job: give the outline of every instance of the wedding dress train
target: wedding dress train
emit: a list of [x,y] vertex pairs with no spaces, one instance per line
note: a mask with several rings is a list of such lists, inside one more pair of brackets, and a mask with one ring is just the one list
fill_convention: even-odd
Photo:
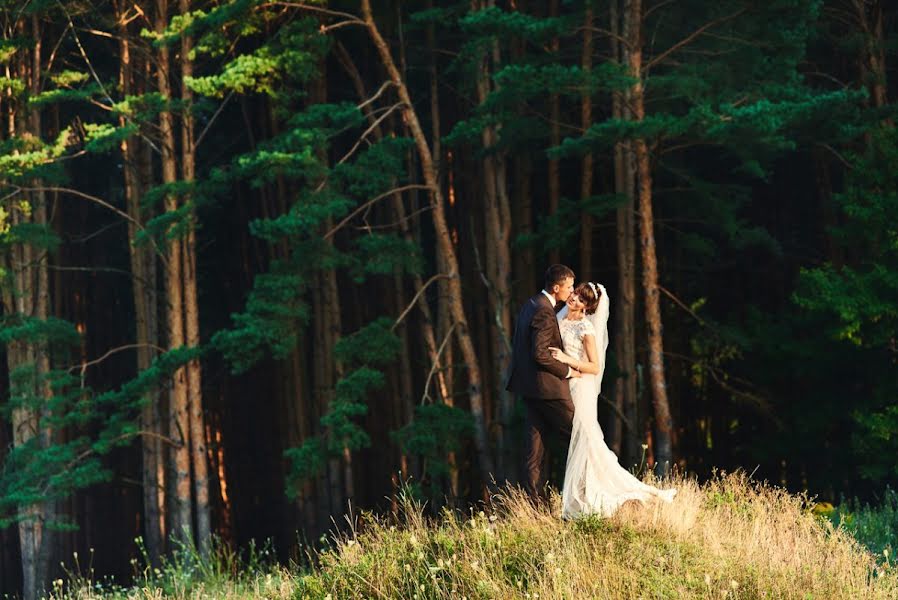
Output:
[[584,374],[570,380],[571,392],[575,410],[562,493],[562,517],[568,519],[587,514],[611,515],[627,500],[647,501],[656,498],[670,503],[676,493],[676,489],[661,490],[642,482],[619,464],[617,456],[606,445],[598,419],[597,401],[605,365],[605,356],[608,344],[607,325],[609,300],[604,288],[598,285],[601,291],[600,303],[596,313],[578,320],[566,319],[566,306],[559,315],[559,324],[566,354],[580,360],[587,360],[583,339],[585,335],[595,335],[599,364],[599,375]]

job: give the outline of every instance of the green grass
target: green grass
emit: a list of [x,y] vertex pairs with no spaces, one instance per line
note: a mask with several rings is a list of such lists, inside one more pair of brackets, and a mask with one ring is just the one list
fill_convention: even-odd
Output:
[[363,513],[352,532],[331,540],[331,545],[313,556],[315,567],[280,567],[258,557],[242,562],[224,551],[206,567],[187,566],[193,559],[170,563],[157,572],[145,570],[132,589],[99,589],[88,580],[75,581],[57,588],[54,598],[108,598],[409,598],[791,598],[804,600],[846,598],[898,598],[898,572],[887,562],[879,561],[844,528],[812,513],[808,499],[749,481],[744,475],[729,475],[703,485],[682,478],[671,483],[681,490],[672,504],[626,506],[611,519],[590,517],[571,522],[559,520],[559,499],[555,497],[550,507],[534,507],[518,490],[505,490],[486,510],[462,514],[445,510],[438,518],[426,517],[421,507],[407,500],[401,514],[381,517]]
[[879,506],[874,506],[854,500],[844,502],[829,515],[835,525],[840,526],[851,533],[857,540],[885,562],[893,562],[895,558],[895,552],[898,547],[898,493],[887,487]]

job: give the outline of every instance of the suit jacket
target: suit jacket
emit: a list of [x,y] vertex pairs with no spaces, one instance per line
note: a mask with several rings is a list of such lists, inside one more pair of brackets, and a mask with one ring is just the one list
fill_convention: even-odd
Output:
[[513,339],[512,355],[506,388],[507,390],[529,398],[550,399],[571,399],[569,384],[566,378],[569,368],[552,357],[548,347],[552,346],[563,349],[563,344],[555,312],[549,300],[544,294],[540,293],[530,298],[522,307],[517,317]]

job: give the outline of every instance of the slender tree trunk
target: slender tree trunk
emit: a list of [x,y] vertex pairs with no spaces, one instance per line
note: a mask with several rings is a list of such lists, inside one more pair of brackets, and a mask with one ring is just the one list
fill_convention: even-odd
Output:
[[442,192],[437,179],[430,148],[425,137],[407,89],[393,60],[388,46],[382,37],[372,16],[370,0],[362,0],[362,14],[371,38],[404,106],[403,113],[414,138],[425,181],[431,192],[431,200],[433,204],[432,217],[439,248],[450,270],[449,290],[451,299],[450,309],[468,372],[470,405],[475,424],[475,439],[482,482],[489,486],[494,470],[488,447],[482,400],[482,380],[478,361],[468,329],[462,298],[458,262],[445,217]]
[[[622,417],[617,419],[611,433],[615,450],[626,464],[631,465],[639,459],[639,441],[641,436],[638,425],[638,407],[636,385],[635,327],[636,287],[634,200],[635,168],[630,142],[617,142],[614,149],[614,164],[615,192],[625,197],[616,211],[616,248],[618,267],[618,295],[615,314],[616,333],[614,337],[615,352],[618,362],[618,375],[615,382],[614,407]],[[629,39],[629,20],[625,20],[628,27],[621,28],[621,13],[629,15],[629,8],[626,4],[622,12],[618,10],[620,0],[612,0],[611,5],[612,57],[619,64],[628,64],[627,46],[616,39],[619,31],[624,39]],[[618,119],[629,119],[628,91],[615,91],[612,96],[612,116]]]
[[[486,280],[492,307],[491,321],[493,334],[492,351],[496,359],[495,368],[499,375],[494,378],[496,385],[496,396],[499,405],[498,454],[500,461],[498,479],[507,479],[515,470],[511,467],[515,463],[508,437],[513,406],[513,395],[505,389],[504,375],[509,363],[511,347],[510,338],[511,327],[510,296],[511,257],[510,253],[511,223],[506,178],[506,164],[504,151],[497,151],[498,136],[497,127],[491,125],[484,128],[481,133],[481,141],[485,155],[482,162],[484,190],[485,228]],[[476,84],[478,103],[484,104],[490,91],[490,60],[495,65],[500,64],[498,41],[493,41],[491,53],[486,53],[481,57]],[[471,12],[496,6],[494,0],[471,0]]]
[[[437,341],[450,336],[451,320],[447,305],[449,294],[448,282],[440,279],[437,283],[438,291],[437,314],[436,322],[437,334],[434,333],[434,321],[425,297],[421,294],[419,302],[423,317],[423,329],[425,344],[435,373],[437,392],[442,402],[448,406],[454,406],[453,383],[453,345],[450,338],[441,355]],[[437,46],[435,26],[431,20],[428,24],[426,33],[429,59],[432,154],[436,172],[436,181],[442,191],[448,172],[441,142],[441,114],[439,98],[439,85],[437,63]],[[450,505],[454,505],[459,494],[459,475],[455,452],[449,452],[446,459],[449,469],[448,484]],[[437,266],[440,273],[448,272],[442,256],[437,252]],[[416,291],[423,287],[423,282],[417,274],[414,282]],[[404,232],[406,239],[411,241],[414,237],[409,226]],[[428,0],[428,8],[433,8],[433,0]]]
[[[514,230],[519,235],[525,235],[533,232],[533,202],[531,185],[533,164],[530,156],[521,152],[514,160],[515,200],[513,204],[514,216]],[[515,282],[514,305],[518,306],[522,303],[540,287],[535,287],[542,274],[536,272],[535,260],[532,246],[527,245],[514,250],[514,256],[515,261],[514,270]]]
[[[38,581],[45,586],[48,580],[52,555],[57,536],[47,525],[57,519],[57,505],[55,500],[41,502],[41,537],[39,546],[37,571]],[[49,250],[45,248],[38,248],[35,258],[36,281],[35,316],[44,322],[50,317],[49,260]],[[42,90],[42,35],[38,13],[32,13],[31,22],[34,45],[32,52],[31,77],[31,93],[35,98]],[[33,212],[35,224],[42,228],[51,228],[48,218],[46,192],[39,189],[33,196]],[[47,375],[51,370],[49,339],[35,344],[35,353],[37,373]],[[38,108],[33,108],[30,113],[30,132],[37,139],[43,139],[43,131],[41,113]],[[54,443],[58,433],[45,423],[41,423],[40,432],[43,448],[50,448]],[[48,401],[55,395],[48,380],[38,382],[37,395]],[[36,179],[35,188],[42,188],[43,182]],[[52,410],[48,404],[45,410],[49,417]]]
[[[10,386],[11,416],[14,448],[30,443],[36,438],[44,450],[53,443],[54,431],[41,422],[49,408],[43,401],[36,407],[33,398],[49,401],[52,391],[43,376],[49,374],[50,366],[48,340],[24,341],[16,340],[7,343],[6,349]],[[9,244],[6,269],[11,275],[11,289],[3,286],[4,311],[6,315],[45,320],[49,317],[49,287],[47,250],[23,241]],[[23,596],[25,600],[36,599],[46,589],[52,544],[48,523],[55,519],[55,504],[51,501],[38,501],[28,505],[19,504],[16,509],[22,518],[18,525],[18,532],[23,579]],[[16,23],[16,33],[23,38],[30,37],[34,45],[26,50],[21,50],[6,66],[7,77],[22,80],[31,96],[41,92],[42,48],[40,25],[37,14],[31,14],[30,32],[24,19]],[[11,97],[7,100],[9,137],[30,135],[38,140],[42,137],[41,116],[38,107],[29,107]],[[21,199],[28,204],[13,207],[8,217],[10,227],[27,223],[40,227],[48,227],[45,193],[38,190]],[[23,368],[32,370],[31,378],[14,382],[12,377],[16,371]],[[40,189],[41,180],[34,180],[32,186]]]
[[[124,168],[123,173],[127,214],[133,220],[128,223],[128,234],[132,289],[135,307],[135,340],[137,344],[137,371],[142,372],[149,368],[156,353],[157,339],[151,334],[156,317],[155,286],[155,271],[148,268],[150,261],[155,261],[154,252],[146,245],[137,246],[136,237],[138,232],[137,223],[145,222],[139,206],[142,192],[140,166],[140,140],[138,136],[131,136],[120,143]],[[165,483],[159,481],[160,441],[156,434],[161,434],[159,418],[158,393],[154,391],[147,394],[141,416],[141,430],[152,435],[141,435],[142,465],[144,542],[152,564],[157,565],[162,552],[163,534],[159,489]],[[120,24],[120,47],[119,79],[122,96],[132,95],[133,71],[130,34],[124,20],[122,6],[116,4],[117,19]],[[127,124],[123,115],[119,120],[122,127]]]
[[[514,153],[513,164],[513,231],[518,235],[527,235],[533,231],[533,202],[531,186],[532,174],[532,157],[526,149]],[[518,306],[535,292],[534,285],[543,273],[536,273],[533,248],[530,243],[514,249],[512,309]],[[514,36],[510,43],[510,51],[511,61],[516,64],[522,62],[525,54],[525,42],[518,36]],[[519,115],[523,115],[527,109],[521,102],[516,108]],[[516,10],[524,12],[524,1],[514,4]]]
[[[188,414],[190,434],[190,449],[193,474],[193,489],[196,508],[196,537],[201,556],[206,559],[209,555],[211,541],[211,520],[209,498],[209,481],[206,431],[203,412],[201,364],[199,358],[194,358],[187,364],[188,396]],[[183,103],[181,125],[182,180],[192,184],[196,179],[196,166],[195,129],[193,114],[193,93],[186,82],[193,76],[193,60],[191,56],[193,41],[191,36],[183,35],[181,42],[181,98]],[[183,245],[183,270],[185,326],[186,342],[190,348],[200,347],[200,335],[197,282],[196,231],[196,211],[191,207],[188,226]],[[187,15],[190,10],[190,0],[180,0],[181,15]]]
[[[559,208],[561,195],[560,170],[560,161],[556,158],[550,158],[548,162],[548,186],[549,202],[548,211],[549,215],[555,215]],[[561,142],[560,125],[560,94],[552,93],[549,98],[550,137],[549,142],[550,147],[557,147]],[[550,0],[549,17],[557,17],[559,13],[559,0]],[[549,253],[549,262],[553,264],[560,262],[560,252],[558,248],[552,248]],[[550,51],[557,56],[560,49],[560,38],[554,37],[550,44]]]
[[[421,324],[422,336],[429,360],[435,371],[436,389],[441,401],[449,406],[453,406],[449,366],[451,362],[451,343],[446,346],[441,357],[438,351],[437,336],[434,331],[433,317],[425,295],[417,293],[424,287],[424,280],[416,273],[413,277],[413,292],[418,295],[417,305],[420,310],[422,319]],[[337,44],[335,48],[336,56],[352,81],[360,101],[368,98],[362,77],[351,57],[341,45]],[[420,245],[419,241],[415,239],[403,201],[402,195],[397,193],[392,196],[394,215],[402,236],[409,244]],[[448,459],[450,466],[450,490],[453,498],[458,495],[458,476],[453,452]],[[438,100],[434,95],[431,99],[432,127],[435,138],[439,138],[439,105]],[[380,126],[376,124],[376,118],[369,104],[362,109],[374,130],[374,136],[379,140],[383,138],[384,134]],[[440,290],[438,303],[441,307],[446,292],[444,280],[440,280],[437,284]],[[406,409],[409,421],[414,417],[414,402],[409,393],[409,402]],[[433,62],[431,85],[431,93],[436,95],[436,70]],[[413,475],[419,471],[416,461],[412,461],[411,472],[405,475]],[[434,139],[434,156],[440,151],[440,143]],[[445,269],[438,254],[438,270],[442,273]],[[399,304],[404,307],[404,301]]]
[[[580,259],[579,270],[581,278],[590,281],[594,278],[592,263],[593,247],[593,216],[585,210],[581,212]],[[593,26],[594,12],[591,4],[587,2],[584,17],[583,44],[581,59],[581,67],[585,73],[591,73],[593,60]],[[592,194],[593,180],[593,155],[589,153],[582,158],[581,165],[581,186],[580,193],[581,203],[587,203]],[[584,132],[592,126],[592,95],[590,90],[581,96],[581,126]]]
[[[190,439],[188,369],[182,366],[174,373],[169,395],[169,436],[177,442],[169,454],[173,479],[173,505],[171,535],[188,543],[192,543]],[[182,265],[183,261],[183,241],[176,237],[167,242],[167,262],[164,283],[166,298],[167,347],[171,350],[185,346],[184,325],[184,309]],[[177,180],[177,171],[174,126],[174,118],[170,105],[173,100],[170,78],[172,61],[169,48],[165,45],[159,45],[156,60],[158,90],[166,106],[159,114],[159,129],[161,140],[161,156],[162,178],[164,184],[174,184]],[[156,0],[156,33],[164,31],[168,23],[168,0]],[[165,212],[178,211],[180,199],[170,193],[165,196]]]
[[860,60],[861,68],[861,78],[869,91],[872,105],[877,108],[881,108],[887,105],[887,77],[885,51],[886,41],[884,35],[883,9],[881,0],[852,0],[853,7],[856,13],[863,40]]
[[[645,316],[649,357],[649,381],[652,392],[656,434],[654,448],[657,468],[663,473],[670,468],[672,457],[672,421],[666,387],[663,357],[663,340],[660,304],[659,279],[655,241],[652,199],[652,177],[649,150],[645,139],[637,137],[634,141],[637,168],[639,224],[642,264],[642,278],[645,306]],[[642,79],[641,18],[641,0],[633,0],[630,7],[631,45],[629,60],[631,75],[636,80],[631,89],[631,103],[634,120],[643,121],[645,114]]]

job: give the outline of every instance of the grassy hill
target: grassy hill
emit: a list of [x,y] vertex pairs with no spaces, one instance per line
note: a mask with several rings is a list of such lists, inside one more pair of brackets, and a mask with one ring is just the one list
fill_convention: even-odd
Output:
[[158,573],[145,572],[143,583],[131,589],[98,591],[96,585],[83,580],[57,586],[55,597],[202,598],[628,598],[762,598],[813,599],[898,598],[898,571],[884,556],[875,557],[845,531],[811,512],[808,499],[756,483],[739,474],[724,476],[704,485],[683,478],[671,482],[680,489],[674,503],[626,506],[611,519],[592,517],[572,522],[560,521],[557,495],[549,507],[536,508],[516,489],[498,495],[491,507],[465,514],[446,511],[437,519],[423,517],[421,508],[409,501],[399,517],[381,518],[363,514],[350,534],[333,540],[329,548],[316,555],[314,569],[262,566],[257,560],[238,568],[235,559],[224,554],[212,564],[189,570],[187,561],[169,565]]

